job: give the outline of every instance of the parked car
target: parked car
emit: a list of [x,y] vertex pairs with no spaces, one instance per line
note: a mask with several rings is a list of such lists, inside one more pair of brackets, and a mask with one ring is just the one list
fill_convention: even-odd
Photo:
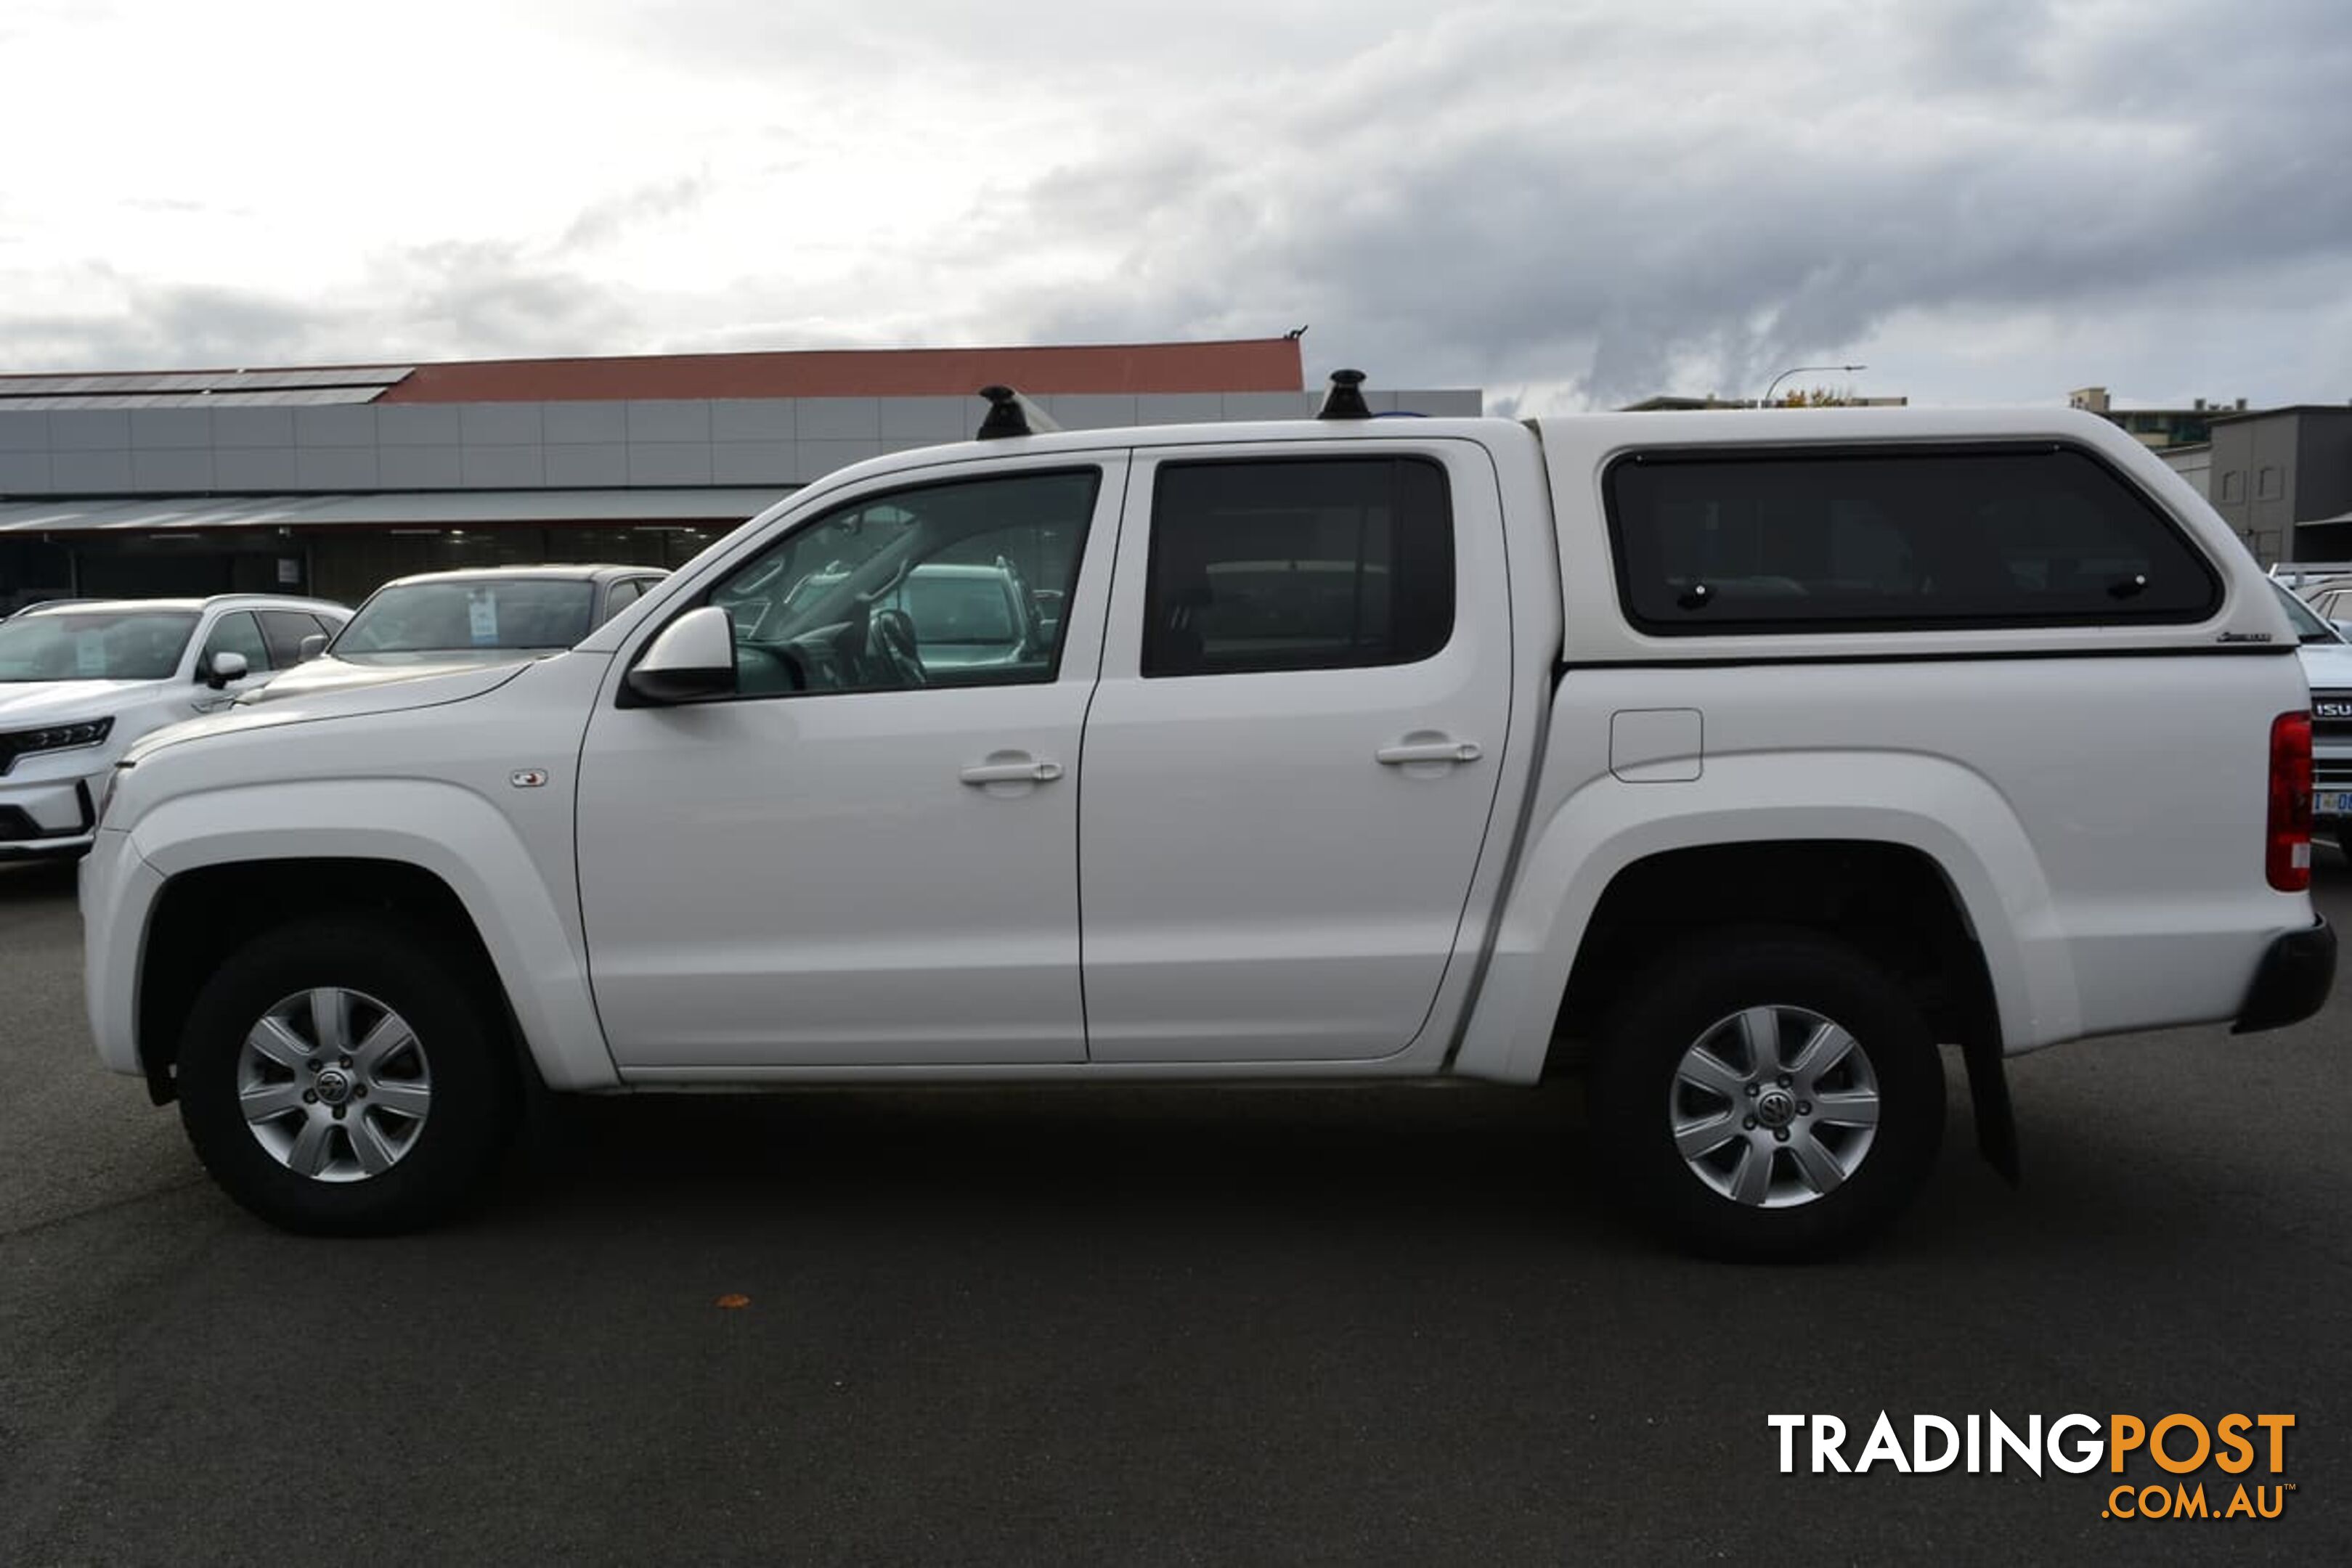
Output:
[[268,595],[226,595],[203,599],[52,601],[29,608],[0,622],[0,859],[79,853],[89,846],[98,790],[124,750],[149,731],[215,709],[299,663],[303,641],[340,628],[351,612],[331,601]]
[[1014,566],[1000,558],[991,564],[926,562],[910,570],[898,586],[882,598],[883,607],[902,611],[909,620],[924,669],[934,674],[1000,670],[1050,657],[1050,647],[1039,605]]
[[89,599],[68,596],[48,597],[27,597],[23,601],[9,604],[0,610],[0,622],[29,610],[53,605],[92,602]]
[[[1983,1150],[2015,1176],[2004,1060],[2081,1037],[2225,1020],[2250,1031],[2307,1018],[2329,993],[2336,938],[2310,900],[2311,702],[2284,609],[2233,534],[2177,474],[2101,418],[2066,410],[1833,409],[1480,420],[1320,420],[1035,434],[999,388],[984,441],[863,461],[807,487],[714,546],[567,653],[237,710],[152,738],[118,768],[82,889],[89,1015],[102,1061],[173,1099],[198,1155],[239,1203],[294,1229],[360,1233],[426,1224],[484,1189],[523,1093],[868,1082],[1537,1080],[1580,1073],[1608,1191],[1694,1249],[1743,1257],[1793,1257],[1852,1243],[1885,1226],[1929,1178],[1945,1128],[1945,1041],[1967,1065]],[[1054,559],[1062,615],[1045,653],[937,685],[898,588],[932,562]]]
[[2352,854],[2346,834],[2352,830],[2352,640],[2313,605],[2281,588],[2279,597],[2297,634],[2299,658],[2312,695],[2315,830],[2335,840],[2340,850]]
[[467,570],[414,575],[387,583],[367,598],[333,642],[320,643],[299,673],[253,695],[251,702],[279,701],[349,685],[421,677],[455,670],[520,663],[569,649],[667,575],[661,568],[606,565],[551,565]]
[[2283,562],[2269,568],[2268,575],[2274,581],[2300,594],[2315,584],[2336,579],[2352,578],[2352,562]]
[[2352,636],[2352,577],[2331,576],[2318,579],[2297,587],[2295,592],[2300,601],[2340,632]]

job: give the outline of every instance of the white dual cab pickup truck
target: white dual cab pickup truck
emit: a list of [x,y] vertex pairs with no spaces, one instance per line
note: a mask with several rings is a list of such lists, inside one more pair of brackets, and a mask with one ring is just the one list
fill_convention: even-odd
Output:
[[[2243,1031],[2308,1017],[2330,988],[2336,939],[2310,902],[2310,700],[2284,612],[2247,552],[2179,478],[2103,420],[2069,412],[1762,411],[1515,421],[1361,418],[1343,376],[1318,421],[1037,433],[1002,388],[979,441],[859,463],[754,517],[565,653],[252,706],[152,737],[116,772],[83,879],[89,1009],[104,1062],[177,1101],[197,1153],[235,1198],[281,1226],[336,1233],[418,1226],[485,1186],[527,1091],[616,1092],[868,1082],[1465,1079],[1519,1083],[1580,1071],[1609,1186],[1683,1243],[1720,1254],[1781,1258],[1846,1245],[1887,1222],[1926,1179],[1945,1124],[1944,1044],[1965,1060],[1986,1152],[2015,1176],[2001,1059],[2084,1036],[2231,1019]],[[982,567],[970,597],[901,592],[925,565]],[[1018,577],[1040,605],[1037,634],[1008,637],[1000,580]]]

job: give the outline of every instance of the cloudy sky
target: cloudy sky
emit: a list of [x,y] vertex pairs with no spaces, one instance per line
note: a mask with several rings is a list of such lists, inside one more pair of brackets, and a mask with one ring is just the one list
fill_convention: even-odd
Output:
[[1500,410],[1570,409],[1663,392],[1749,394],[1786,365],[1859,361],[1864,373],[1801,378],[1937,402],[2051,401],[2091,382],[2141,403],[2245,395],[2258,403],[2352,399],[2352,12],[2343,0],[1777,0],[1773,3],[1380,0],[412,0],[375,6],[283,0],[0,0],[0,370],[129,369],[654,350],[1270,336],[1306,323],[1309,375],[1353,362],[1387,385],[1482,386]]

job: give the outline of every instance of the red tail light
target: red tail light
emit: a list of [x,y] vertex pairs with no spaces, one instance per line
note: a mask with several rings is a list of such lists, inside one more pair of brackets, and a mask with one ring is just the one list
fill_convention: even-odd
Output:
[[2266,866],[2269,885],[2282,892],[2304,892],[2311,883],[2314,773],[2312,724],[2308,712],[2281,714],[2274,719],[2271,734]]

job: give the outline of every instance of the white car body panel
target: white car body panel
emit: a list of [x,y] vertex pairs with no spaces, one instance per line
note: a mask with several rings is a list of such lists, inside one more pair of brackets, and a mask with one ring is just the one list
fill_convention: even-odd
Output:
[[[1672,669],[1572,669],[1558,695],[1532,840],[1504,917],[1496,969],[1457,1068],[1522,1082],[1538,1071],[1585,924],[1614,875],[1645,856],[1682,847],[1756,840],[1829,840],[1899,844],[1927,855],[1952,887],[1983,951],[2010,1052],[2084,1035],[2230,1017],[2268,938],[2309,925],[2302,895],[2274,893],[2261,879],[2263,800],[2270,719],[2302,705],[2296,666],[2288,659],[2169,660],[2166,683],[2149,683],[2128,660],[1770,665],[1710,671],[1703,695]],[[1608,715],[1703,702],[1704,771],[1689,782],[1625,783],[1608,768]],[[2012,718],[2040,702],[2105,714],[2095,778],[2112,772],[2113,787],[2084,789],[2081,757],[2051,752],[2048,736]],[[1516,1009],[1504,1003],[1500,983],[1529,998]]]
[[[589,990],[572,858],[574,773],[581,733],[607,661],[598,655],[558,659],[328,694],[226,715],[152,737],[121,778],[82,876],[85,928],[106,936],[89,946],[90,1009],[102,1058],[121,1071],[136,1070],[136,996],[111,977],[134,973],[146,921],[165,879],[200,868],[247,862],[317,858],[394,860],[428,870],[456,893],[481,936],[544,1080],[553,1089],[604,1089],[618,1082]],[[518,789],[513,775],[527,768],[545,774],[542,785]],[[167,793],[155,787],[167,764],[174,779]]]
[[[616,1057],[633,1075],[688,1069],[1085,1061],[1086,1021],[1079,987],[1077,831],[1082,731],[1095,680],[1127,462],[1118,450],[1090,456],[1104,467],[1057,678],[1045,684],[825,694],[667,707],[617,706],[619,660],[587,727],[578,816],[582,894],[599,1006]],[[963,768],[1024,759],[1061,770],[1052,781],[965,784]],[[1004,475],[1042,466],[1024,458],[984,465]]]
[[[1405,665],[1145,678],[1139,674],[1153,475],[1160,461],[1318,455],[1322,444],[1187,446],[1138,462],[1110,613],[1110,653],[1087,720],[1081,859],[1088,1052],[1096,1061],[1282,1061],[1381,1058],[1405,1051],[1433,1023],[1433,1006],[1464,922],[1465,903],[1507,768],[1513,664],[1502,517],[1494,465],[1484,447],[1456,441],[1416,440],[1396,427],[1363,455],[1435,457],[1449,470],[1458,602],[1469,607],[1437,656]],[[1382,765],[1376,752],[1408,740],[1475,746],[1475,760]]]

